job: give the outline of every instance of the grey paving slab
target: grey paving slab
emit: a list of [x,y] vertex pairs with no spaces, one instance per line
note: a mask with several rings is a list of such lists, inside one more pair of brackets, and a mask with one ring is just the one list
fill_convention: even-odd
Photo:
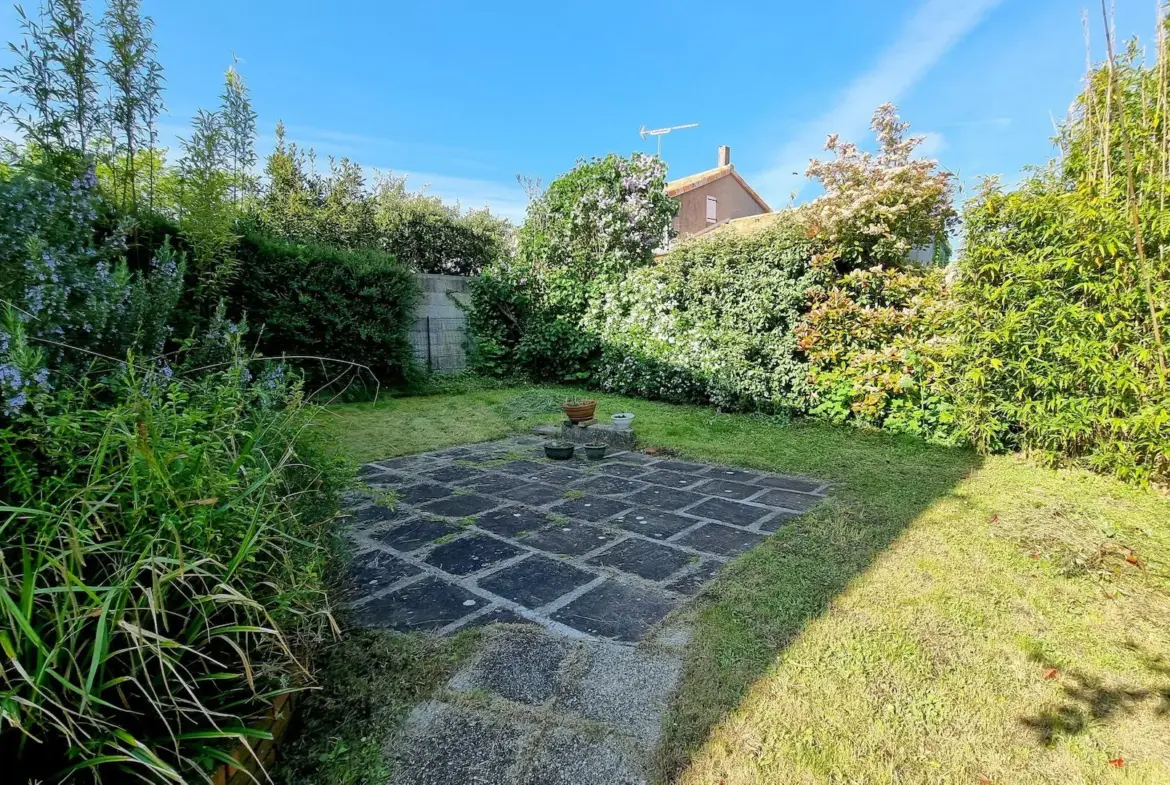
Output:
[[696,594],[715,578],[723,564],[715,561],[709,561],[700,565],[692,571],[666,584],[665,588],[681,594],[690,596]]
[[516,782],[520,785],[644,785],[647,781],[648,767],[636,750],[616,734],[599,734],[568,727],[558,727],[543,735],[536,744],[530,769]]
[[774,533],[795,518],[800,516],[798,512],[781,511],[776,513],[770,518],[763,521],[758,527],[761,532]]
[[397,506],[393,508],[375,503],[353,511],[352,520],[355,524],[373,524],[389,522],[403,521],[411,517],[413,513]]
[[523,740],[534,735],[534,727],[514,718],[482,713],[445,703],[429,702],[414,709],[408,718],[403,736],[394,746],[394,784],[399,785],[487,785],[509,781],[502,777],[518,760],[524,748]]
[[704,495],[683,490],[670,489],[657,486],[630,494],[624,498],[636,504],[645,505],[669,511],[676,511],[690,506],[705,499]]
[[572,649],[565,639],[548,635],[537,628],[527,628],[508,635],[493,635],[487,637],[474,663],[451,681],[450,688],[464,692],[487,691],[514,702],[531,705],[538,705],[551,699],[557,690],[560,668]]
[[719,466],[711,467],[700,473],[702,475],[733,482],[749,482],[758,481],[762,475],[756,472]]
[[481,470],[456,464],[448,464],[420,473],[421,476],[436,482],[463,485],[480,480],[485,477],[485,473]]

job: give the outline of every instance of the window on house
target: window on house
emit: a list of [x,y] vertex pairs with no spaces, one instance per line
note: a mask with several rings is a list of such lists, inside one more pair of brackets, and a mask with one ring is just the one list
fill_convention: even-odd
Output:
[[706,196],[706,222],[710,224],[717,222],[717,198],[714,196]]

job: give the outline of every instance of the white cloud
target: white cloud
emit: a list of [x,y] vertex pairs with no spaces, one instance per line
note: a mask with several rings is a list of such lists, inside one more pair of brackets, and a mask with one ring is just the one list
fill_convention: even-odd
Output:
[[771,168],[751,178],[764,197],[774,204],[784,204],[793,192],[799,192],[807,183],[804,173],[810,159],[820,152],[829,133],[840,133],[844,139],[855,140],[865,133],[873,112],[880,103],[898,100],[902,94],[916,83],[1002,0],[925,0],[905,25],[895,41],[887,47],[870,70],[856,78],[843,92],[828,112],[804,124],[779,151]]

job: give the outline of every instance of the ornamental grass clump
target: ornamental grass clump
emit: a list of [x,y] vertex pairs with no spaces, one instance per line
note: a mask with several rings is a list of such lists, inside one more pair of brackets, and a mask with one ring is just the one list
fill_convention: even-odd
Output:
[[[240,740],[266,736],[248,726],[277,696],[308,683],[299,655],[330,628],[329,606],[322,589],[323,526],[331,517],[347,474],[318,432],[298,385],[274,367],[253,377],[238,353],[219,368],[189,380],[164,365],[97,366],[86,377],[67,379],[49,374],[52,390],[39,389],[18,414],[0,422],[0,554],[0,754],[13,781],[191,781],[203,779]],[[1,359],[9,366],[35,356],[17,329]]]

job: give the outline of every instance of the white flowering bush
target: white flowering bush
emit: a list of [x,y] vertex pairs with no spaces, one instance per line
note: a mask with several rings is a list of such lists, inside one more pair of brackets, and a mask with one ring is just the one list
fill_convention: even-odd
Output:
[[587,321],[604,346],[593,380],[608,391],[678,402],[710,403],[727,410],[760,409],[770,411],[801,409],[807,396],[807,365],[798,357],[794,328],[804,307],[807,290],[822,276],[807,263],[815,248],[798,216],[792,213],[764,232],[747,236],[736,235],[684,242],[656,265],[632,271],[600,298]]
[[910,124],[901,121],[893,104],[885,103],[876,110],[871,123],[880,148],[876,154],[862,150],[854,143],[840,140],[838,134],[829,135],[825,147],[834,157],[810,162],[806,175],[820,183],[825,194],[798,209],[806,215],[812,233],[827,246],[821,260],[841,262],[844,267],[902,263],[913,248],[934,244],[937,251],[947,249],[947,234],[957,225],[952,174],[939,170],[936,160],[913,157],[924,136],[905,136]]

